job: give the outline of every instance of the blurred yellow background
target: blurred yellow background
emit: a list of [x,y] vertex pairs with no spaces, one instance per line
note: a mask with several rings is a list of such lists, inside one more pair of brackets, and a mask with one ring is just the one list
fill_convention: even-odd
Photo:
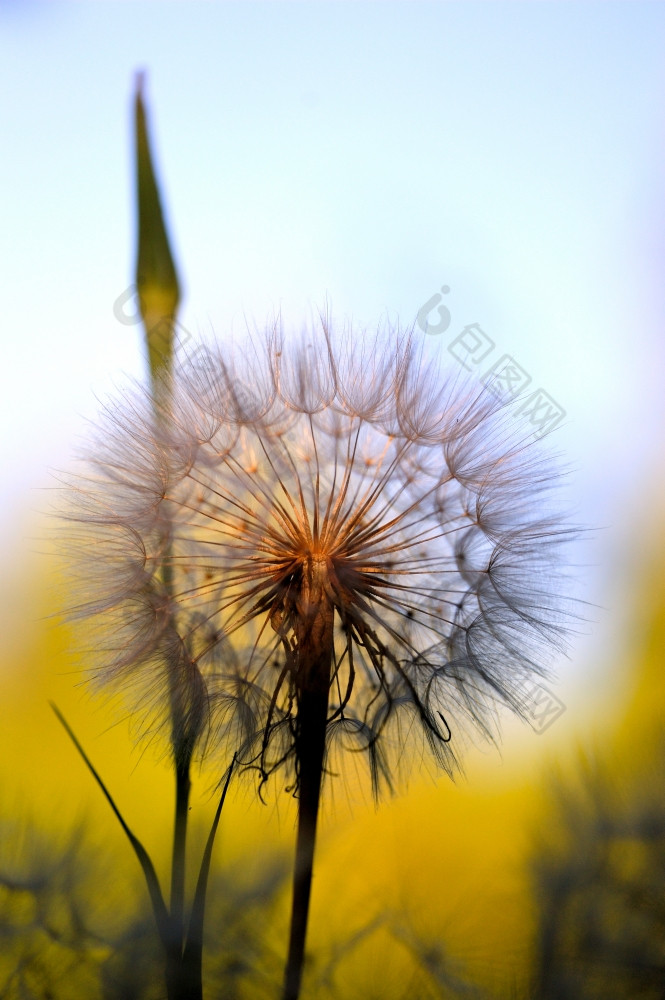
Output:
[[[51,506],[52,469],[65,468],[107,391],[144,371],[140,325],[116,306],[133,284],[133,185],[129,97],[134,70],[146,66],[158,166],[186,294],[180,335],[226,335],[278,313],[297,324],[323,306],[370,329],[384,316],[408,325],[443,282],[450,286],[451,335],[473,321],[522,366],[567,412],[552,444],[570,467],[567,487],[578,520],[593,529],[576,551],[577,592],[589,602],[558,683],[550,685],[567,709],[543,734],[506,719],[501,748],[470,747],[458,782],[426,775],[376,809],[363,782],[328,782],[315,878],[305,996],[353,998],[480,996],[527,998],[662,996],[663,958],[663,674],[664,636],[662,235],[665,231],[662,104],[665,7],[647,3],[169,4],[88,4],[1,4],[0,126],[8,153],[0,161],[3,299],[0,443],[2,486],[0,625],[1,786],[0,994],[18,998],[22,973],[34,996],[101,997],[100,971],[117,939],[147,904],[137,864],[103,797],[47,704],[52,699],[63,711],[165,880],[173,810],[170,768],[151,748],[133,746],[126,719],[83,688],[69,629],[56,618],[67,597],[50,550],[54,524],[37,513]],[[218,898],[227,892],[228,910],[209,909],[207,965],[210,984],[233,981],[238,996],[275,996],[285,949],[295,809],[286,793],[258,806],[248,785],[231,791],[215,852]],[[214,774],[195,775],[190,849],[196,858],[215,808]],[[212,969],[218,938],[238,968]],[[230,919],[248,913],[250,941]]]

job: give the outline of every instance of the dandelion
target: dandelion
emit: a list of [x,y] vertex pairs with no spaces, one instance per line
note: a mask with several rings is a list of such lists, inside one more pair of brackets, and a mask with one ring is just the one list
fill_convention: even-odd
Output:
[[246,343],[242,351],[210,346],[176,366],[169,394],[140,395],[110,408],[89,457],[91,473],[78,483],[74,521],[83,531],[85,596],[79,611],[100,625],[98,678],[135,692],[148,733],[160,718],[170,719],[172,742],[186,740],[193,752],[237,751],[240,766],[256,769],[261,787],[280,769],[299,804],[291,932],[284,998],[299,996],[322,780],[343,751],[365,756],[375,791],[392,784],[424,750],[450,775],[459,765],[459,752],[470,727],[492,737],[500,704],[521,712],[523,692],[561,643],[566,610],[556,578],[560,544],[568,536],[548,507],[556,478],[523,429],[511,428],[508,411],[492,394],[442,375],[406,335],[334,336],[326,325],[288,344],[278,331]]

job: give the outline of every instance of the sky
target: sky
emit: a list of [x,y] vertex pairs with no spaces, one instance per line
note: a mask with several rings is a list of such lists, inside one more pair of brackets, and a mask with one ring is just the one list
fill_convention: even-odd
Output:
[[[38,512],[48,509],[54,470],[66,468],[101,399],[144,369],[140,327],[132,321],[134,190],[131,100],[135,72],[144,70],[152,139],[172,238],[185,293],[179,322],[191,336],[224,336],[267,323],[279,311],[288,329],[298,330],[322,309],[363,329],[382,323],[410,325],[454,368],[454,342],[467,325],[480,324],[489,364],[511,355],[535,390],[545,391],[563,415],[547,440],[569,469],[567,489],[578,522],[593,529],[580,552],[583,595],[594,607],[577,656],[600,662],[616,640],[628,598],[633,550],[647,550],[662,501],[663,237],[665,230],[665,130],[663,124],[665,6],[655,3],[45,3],[0,1],[0,280],[4,290],[0,382],[0,547],[11,568],[39,548]],[[424,334],[417,323],[422,306],[439,296],[451,316],[445,332]]]

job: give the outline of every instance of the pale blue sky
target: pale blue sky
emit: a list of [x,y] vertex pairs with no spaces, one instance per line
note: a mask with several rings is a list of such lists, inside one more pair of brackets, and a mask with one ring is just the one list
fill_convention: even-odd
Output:
[[446,282],[452,323],[441,348],[465,325],[478,321],[503,353],[510,353],[568,413],[552,442],[576,469],[571,491],[582,521],[606,527],[591,555],[608,587],[632,517],[648,517],[647,484],[660,475],[663,421],[663,307],[665,7],[657,3],[37,3],[0,1],[0,218],[3,307],[0,459],[3,465],[4,538],[15,534],[16,508],[45,506],[34,488],[49,484],[47,468],[66,466],[83,414],[95,415],[98,396],[142,368],[139,329],[116,322],[112,304],[133,279],[133,182],[130,101],[134,70],[145,68],[154,144],[186,295],[180,320],[188,330],[222,334],[281,311],[296,324],[326,304],[337,318],[372,326],[382,317],[411,324],[422,304]]

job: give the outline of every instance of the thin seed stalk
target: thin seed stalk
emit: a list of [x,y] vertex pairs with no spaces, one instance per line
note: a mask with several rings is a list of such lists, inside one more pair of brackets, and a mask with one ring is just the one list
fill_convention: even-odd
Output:
[[305,954],[305,947],[310,901],[317,825],[324,763],[330,679],[333,661],[334,611],[326,593],[326,574],[324,560],[313,560],[305,571],[301,598],[299,602],[300,624],[296,630],[297,644],[295,655],[296,684],[298,689],[298,708],[295,745],[299,784],[298,819],[289,946],[284,985],[283,1000],[297,1000],[300,992]]
[[[178,679],[169,674],[172,738],[175,773],[175,808],[172,856],[169,925],[169,938],[166,948],[166,983],[168,1000],[202,1000],[202,981],[201,952],[187,951],[188,961],[185,961],[185,898],[187,829],[191,783],[190,775],[193,746],[183,726],[183,712]],[[163,422],[168,425],[171,416],[172,388],[171,369],[168,363],[157,372],[151,361],[151,372],[156,404],[154,414],[156,429]],[[161,569],[163,588],[170,596],[173,588],[173,572],[169,535],[163,537],[164,549]]]
[[180,764],[176,763],[176,796],[172,861],[171,882],[171,913],[174,925],[178,930],[181,944],[184,930],[183,915],[184,911],[185,867],[187,824],[191,783],[189,774],[190,764],[188,759]]
[[179,760],[176,754],[176,795],[171,877],[170,913],[169,918],[170,931],[166,957],[166,975],[168,1000],[201,1000],[202,994],[200,969],[193,974],[193,969],[184,967],[183,956],[185,930],[184,911],[186,840],[190,788],[190,754],[182,754]]
[[[168,1000],[202,1000],[202,969],[191,969],[191,961],[186,968],[183,958],[185,943],[185,897],[187,829],[191,784],[190,773],[192,754],[192,747],[189,740],[183,734],[182,706],[178,690],[178,680],[169,676],[170,690],[172,739],[175,773],[175,806],[171,872],[169,929],[169,939],[166,951],[166,980]],[[172,588],[172,569],[169,558],[171,547],[167,547],[162,570],[164,587],[169,594]]]

